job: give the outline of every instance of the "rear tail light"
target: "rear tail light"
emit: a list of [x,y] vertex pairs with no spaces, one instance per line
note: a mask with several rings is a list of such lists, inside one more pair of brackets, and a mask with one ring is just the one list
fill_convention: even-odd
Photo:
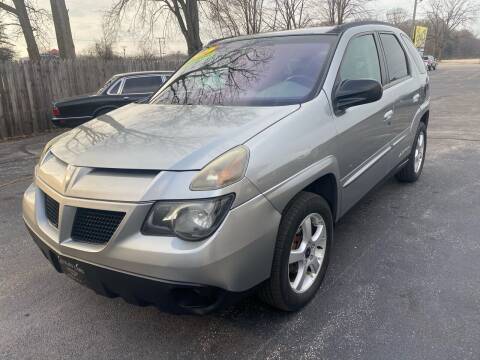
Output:
[[60,116],[60,110],[57,108],[59,107],[53,106],[52,111],[53,116],[57,117]]

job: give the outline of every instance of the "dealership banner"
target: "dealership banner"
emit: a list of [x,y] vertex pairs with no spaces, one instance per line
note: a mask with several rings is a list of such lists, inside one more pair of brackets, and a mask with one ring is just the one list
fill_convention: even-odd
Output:
[[427,35],[427,32],[428,28],[423,26],[416,26],[415,28],[414,41],[415,47],[419,49],[423,49],[425,46],[426,39]]

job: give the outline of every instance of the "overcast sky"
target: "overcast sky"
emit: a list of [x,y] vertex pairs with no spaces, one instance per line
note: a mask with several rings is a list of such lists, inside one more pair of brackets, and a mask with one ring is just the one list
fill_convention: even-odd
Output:
[[[102,37],[102,17],[105,11],[110,7],[114,0],[66,0],[67,6],[69,10],[71,26],[77,53],[83,53]],[[120,33],[116,48],[119,53],[125,49],[127,54],[132,54],[138,52],[139,44],[139,35],[128,31],[128,25],[126,25],[124,30]],[[403,7],[410,13],[413,9],[414,0],[376,0],[373,8],[380,18],[384,17],[386,12],[390,9],[399,7]],[[181,35],[170,34],[163,45],[163,52],[172,52],[179,51],[186,52],[186,48]],[[22,38],[19,38],[16,50],[20,56],[26,56],[25,46]],[[57,48],[54,32],[52,28],[49,35],[49,48]],[[49,9],[50,5],[50,0],[36,0],[39,6]],[[480,33],[480,17],[472,29],[478,36]],[[154,46],[154,51],[159,51],[158,41],[153,44],[149,46]],[[202,39],[205,44],[210,39],[203,34]],[[422,5],[420,2],[419,11],[421,17],[422,9]],[[160,30],[164,26],[159,26]],[[164,36],[160,34],[157,36]]]

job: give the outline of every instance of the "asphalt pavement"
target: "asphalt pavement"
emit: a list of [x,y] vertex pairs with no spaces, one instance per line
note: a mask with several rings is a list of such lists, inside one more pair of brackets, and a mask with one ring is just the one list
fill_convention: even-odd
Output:
[[431,74],[432,96],[426,162],[421,179],[415,184],[401,184],[392,179],[367,196],[338,223],[330,265],[324,283],[314,300],[302,311],[292,314],[275,311],[254,298],[247,299],[237,305],[207,316],[179,316],[162,313],[152,307],[137,307],[120,300],[101,297],[55,271],[42,255],[25,230],[21,214],[21,196],[31,180],[34,163],[43,145],[54,133],[0,144],[0,359],[161,359],[165,358],[272,359],[480,359],[480,65],[441,65]]

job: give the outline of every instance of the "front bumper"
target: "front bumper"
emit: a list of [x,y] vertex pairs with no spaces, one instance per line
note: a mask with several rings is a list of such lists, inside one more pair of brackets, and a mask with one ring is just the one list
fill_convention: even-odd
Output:
[[98,294],[111,298],[120,297],[129,303],[141,306],[153,305],[163,311],[178,314],[205,314],[232,303],[245,296],[249,292],[230,292],[217,288],[205,285],[156,280],[112,270],[59,255],[49,247],[27,226],[32,238],[44,255],[58,272],[64,273],[81,284],[93,290]]
[[[174,237],[145,236],[140,233],[141,224],[153,203],[111,202],[65,197],[38,180],[26,190],[23,200],[23,214],[26,225],[34,235],[36,240],[55,255],[119,273],[128,274],[166,283],[172,282],[194,284],[232,292],[244,292],[254,287],[268,278],[270,274],[276,235],[281,216],[263,195],[259,195],[231,210],[218,230],[209,239],[199,242],[187,242]],[[77,207],[83,207],[126,212],[125,217],[112,237],[105,245],[91,244],[73,241],[70,234]],[[46,220],[44,194],[56,200],[60,205],[59,227],[55,228]]]

